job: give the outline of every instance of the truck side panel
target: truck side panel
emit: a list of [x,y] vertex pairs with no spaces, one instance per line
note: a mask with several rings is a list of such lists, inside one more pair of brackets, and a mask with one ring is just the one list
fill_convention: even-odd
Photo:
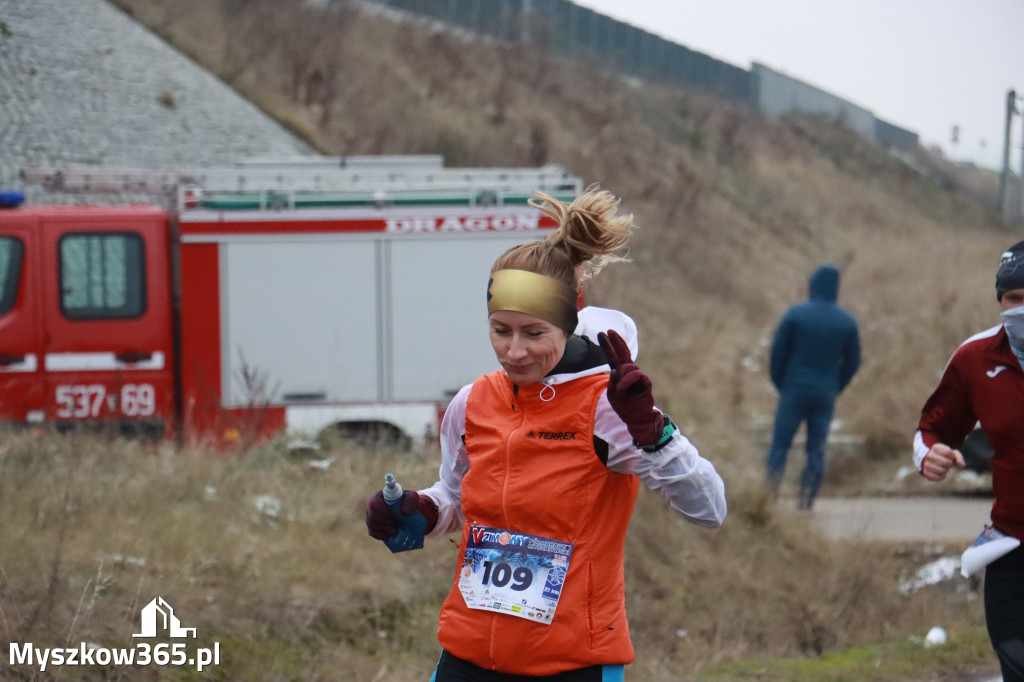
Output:
[[494,234],[479,235],[436,235],[431,238],[396,239],[389,242],[389,270],[391,293],[389,314],[391,331],[391,400],[439,400],[450,396],[482,374],[499,369],[488,336],[486,293],[491,266],[495,259],[511,246],[537,237],[536,233]]
[[221,245],[223,269],[221,275],[222,307],[222,374],[224,405],[241,407],[254,401],[295,402],[368,402],[385,400],[380,384],[381,344],[377,320],[380,295],[376,274],[377,245],[373,239],[324,234],[312,240],[286,235],[277,240],[233,240]]
[[[463,208],[427,207],[366,211],[302,211],[184,214],[181,219],[183,276],[183,345],[186,367],[193,357],[207,377],[217,373],[222,411],[281,409],[288,426],[311,434],[339,422],[386,422],[415,438],[436,430],[438,410],[462,385],[497,367],[487,339],[485,293],[491,262],[511,245],[542,237],[555,224],[534,209],[498,207]],[[196,394],[199,375],[185,372],[186,396]],[[196,314],[200,301],[206,312]]]

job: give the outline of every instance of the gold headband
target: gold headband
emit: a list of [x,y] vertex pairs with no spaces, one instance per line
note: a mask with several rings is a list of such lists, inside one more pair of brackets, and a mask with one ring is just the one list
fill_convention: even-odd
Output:
[[553,278],[527,271],[507,269],[493,272],[489,281],[487,293],[488,313],[506,310],[526,313],[551,323],[571,334],[577,325],[577,294],[572,288]]

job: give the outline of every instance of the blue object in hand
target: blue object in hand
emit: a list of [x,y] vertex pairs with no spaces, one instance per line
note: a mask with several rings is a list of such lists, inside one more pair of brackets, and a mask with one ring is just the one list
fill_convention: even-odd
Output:
[[383,541],[391,552],[394,553],[423,548],[426,530],[427,520],[418,510],[407,514],[402,512],[402,500],[404,493],[402,487],[395,479],[391,472],[385,475],[385,485],[382,491],[383,497],[399,524],[399,533]]

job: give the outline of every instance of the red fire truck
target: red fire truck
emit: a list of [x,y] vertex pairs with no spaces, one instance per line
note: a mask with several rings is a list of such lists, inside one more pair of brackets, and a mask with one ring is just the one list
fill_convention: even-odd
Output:
[[0,420],[60,427],[99,423],[127,431],[214,443],[249,442],[284,430],[312,438],[327,429],[374,431],[402,440],[432,438],[445,403],[460,386],[496,367],[484,324],[484,291],[491,261],[512,244],[541,237],[554,223],[525,202],[535,188],[566,200],[579,193],[580,181],[557,164],[533,169],[445,168],[440,156],[280,159],[198,171],[130,171],[79,167],[26,169],[24,180],[69,192],[77,189],[174,192],[175,202],[125,205],[27,206],[0,208]]

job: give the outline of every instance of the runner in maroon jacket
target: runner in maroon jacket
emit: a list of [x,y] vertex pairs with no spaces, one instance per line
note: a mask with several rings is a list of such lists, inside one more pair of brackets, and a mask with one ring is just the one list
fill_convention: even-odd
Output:
[[[937,387],[924,405],[914,443],[915,463],[923,476],[932,481],[943,480],[952,466],[965,467],[962,453],[957,449],[979,421],[993,449],[992,474],[995,499],[991,513],[992,525],[1000,533],[1024,540],[1024,245],[1023,241],[1014,245],[1002,256],[996,279],[996,293],[1002,312],[1003,323],[972,337],[963,343],[952,356]],[[987,624],[991,642],[999,658],[1004,682],[1024,682],[1024,545],[986,566],[984,594]]]

